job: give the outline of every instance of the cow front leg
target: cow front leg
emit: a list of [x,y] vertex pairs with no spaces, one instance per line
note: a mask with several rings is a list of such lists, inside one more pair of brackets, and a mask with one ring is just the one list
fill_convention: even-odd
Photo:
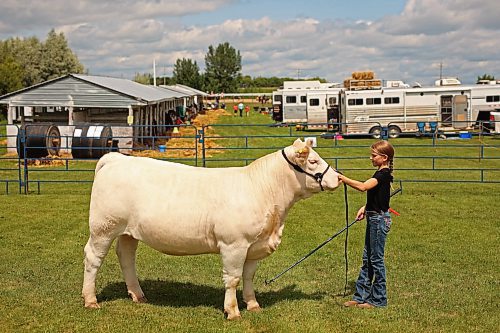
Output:
[[135,261],[136,257],[136,252],[138,244],[138,240],[128,235],[122,235],[118,237],[116,248],[116,253],[119,259],[121,268],[127,287],[128,294],[131,296],[133,301],[137,303],[146,303],[147,301],[141,288],[137,277]]
[[247,311],[260,311],[261,309],[257,301],[256,300],[253,283],[254,276],[257,268],[258,260],[246,260],[243,271],[243,296],[244,300],[247,305]]
[[94,237],[90,236],[88,241],[84,249],[85,258],[84,261],[84,275],[82,292],[82,296],[84,299],[84,306],[90,308],[99,308],[96,296],[96,288],[95,286],[97,273],[114,239]]
[[220,248],[222,257],[223,269],[223,279],[225,287],[224,312],[229,320],[242,318],[239,312],[236,294],[236,290],[240,282],[247,253],[247,247],[243,248],[235,248],[231,246],[221,246]]

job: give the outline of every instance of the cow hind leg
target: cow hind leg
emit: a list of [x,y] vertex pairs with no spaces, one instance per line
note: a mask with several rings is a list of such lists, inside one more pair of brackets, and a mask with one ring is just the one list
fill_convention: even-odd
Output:
[[138,244],[138,240],[128,235],[122,235],[118,237],[116,248],[116,251],[127,288],[128,293],[134,302],[139,303],[145,303],[147,300],[141,288],[137,277],[135,261],[136,257],[136,252]]
[[114,238],[102,238],[90,236],[88,241],[84,249],[84,253],[85,257],[84,262],[84,278],[82,292],[82,296],[84,300],[85,307],[92,308],[99,308],[96,296],[96,288],[95,286],[97,273],[102,264],[103,261],[108,252]]
[[247,248],[233,248],[228,246],[227,248],[221,246],[221,251],[223,267],[223,279],[225,287],[224,312],[229,320],[242,318],[239,312],[236,294],[236,290],[242,277],[244,263],[247,253]]
[[244,300],[247,305],[247,311],[260,311],[261,309],[257,301],[256,300],[253,283],[253,279],[256,271],[258,260],[247,260],[244,265],[243,272],[243,296]]

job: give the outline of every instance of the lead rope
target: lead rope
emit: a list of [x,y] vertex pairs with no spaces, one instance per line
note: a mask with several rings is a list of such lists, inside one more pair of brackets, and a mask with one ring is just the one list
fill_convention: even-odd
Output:
[[344,293],[344,297],[345,297],[347,293],[348,275],[348,246],[349,224],[349,212],[348,201],[347,190],[347,186],[344,182],[344,190],[345,210],[346,230],[346,234],[344,247],[345,269],[345,280]]

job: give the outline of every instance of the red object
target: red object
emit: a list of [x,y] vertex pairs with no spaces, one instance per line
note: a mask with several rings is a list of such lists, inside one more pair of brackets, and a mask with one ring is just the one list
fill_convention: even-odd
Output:
[[396,216],[400,216],[400,213],[399,213],[393,209],[391,208],[389,208],[389,212],[395,214]]

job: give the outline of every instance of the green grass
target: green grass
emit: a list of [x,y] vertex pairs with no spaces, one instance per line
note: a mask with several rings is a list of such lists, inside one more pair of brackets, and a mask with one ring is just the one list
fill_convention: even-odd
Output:
[[[498,251],[500,230],[498,200],[500,192],[500,184],[428,183],[403,183],[403,193],[393,198],[392,207],[402,214],[395,218],[386,249],[389,301],[388,308],[371,310],[347,309],[340,305],[350,297],[344,295],[344,237],[340,236],[268,287],[263,283],[290,265],[345,225],[343,189],[317,195],[298,203],[292,208],[286,221],[282,243],[274,254],[260,263],[255,279],[257,298],[263,308],[261,313],[245,312],[240,288],[238,295],[243,320],[234,322],[224,321],[222,312],[224,295],[220,258],[215,255],[180,257],[165,256],[141,244],[138,251],[137,266],[141,284],[150,302],[146,304],[134,304],[128,297],[114,249],[110,251],[98,275],[97,286],[98,299],[103,307],[99,310],[84,309],[80,295],[83,271],[83,248],[88,236],[87,220],[91,184],[45,184],[40,195],[0,194],[0,332],[291,332],[495,332],[500,326],[498,313],[500,292]],[[361,167],[367,170],[348,171],[348,175],[360,179],[368,178],[374,172],[367,159],[367,147],[372,140],[343,140],[342,145],[366,146],[339,149],[330,147],[337,155],[346,157],[359,156],[359,160],[342,162],[351,167]],[[357,277],[362,251],[365,221],[354,225],[349,234],[349,294]],[[393,140],[398,154],[409,153],[426,156],[435,153],[454,155],[444,148],[413,148],[404,146],[410,139]],[[350,217],[364,203],[365,195],[349,188]],[[455,177],[455,171],[429,172],[426,177]],[[477,148],[459,147],[452,151],[474,155]],[[43,177],[59,177],[73,174],[49,173]],[[226,157],[240,156],[238,151],[227,151]],[[238,117],[221,121],[247,122]],[[397,167],[412,161],[396,160]],[[279,145],[280,139],[268,145]],[[247,123],[255,123],[251,116]],[[489,154],[499,154],[493,149]]]

